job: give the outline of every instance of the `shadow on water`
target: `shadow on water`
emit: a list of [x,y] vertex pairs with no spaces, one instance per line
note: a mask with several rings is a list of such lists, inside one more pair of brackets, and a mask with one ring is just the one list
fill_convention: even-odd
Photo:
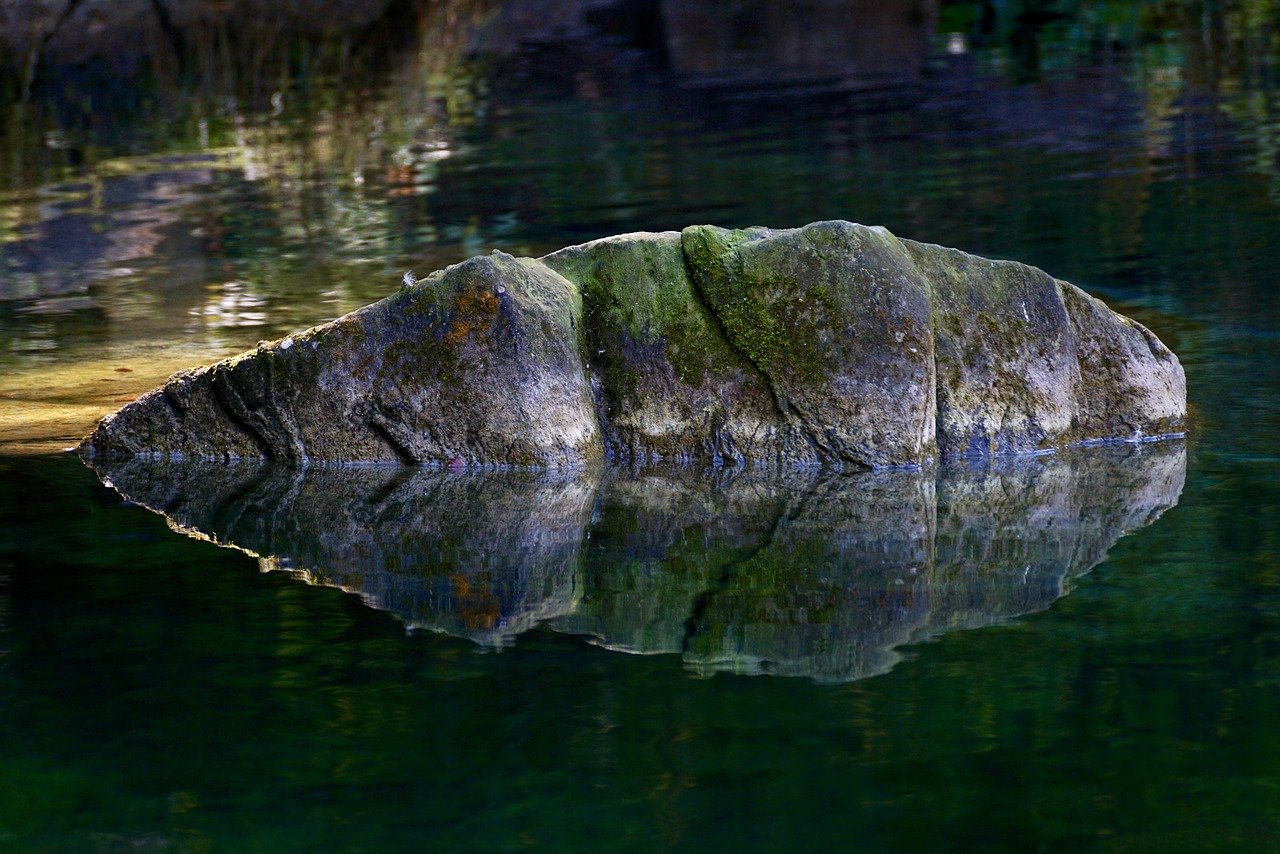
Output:
[[1098,564],[1119,537],[1154,520],[1179,501],[1187,459],[1181,441],[1145,446],[1114,446],[958,465],[936,472],[837,473],[813,471],[772,474],[746,470],[616,469],[573,475],[520,472],[467,473],[374,467],[292,469],[259,464],[201,464],[135,460],[99,473],[126,498],[166,516],[173,530],[257,555],[263,571],[290,571],[301,581],[346,589],[416,629],[444,632],[489,647],[506,646],[535,625],[590,638],[609,649],[645,654],[680,654],[691,671],[807,676],[822,681],[850,681],[886,672],[901,658],[900,646],[1045,609],[1070,589],[1070,581]]

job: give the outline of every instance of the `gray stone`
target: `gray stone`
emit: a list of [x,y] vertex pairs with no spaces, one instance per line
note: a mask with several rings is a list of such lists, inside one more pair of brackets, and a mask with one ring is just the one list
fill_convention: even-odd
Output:
[[1136,440],[1181,433],[1186,410],[1186,381],[1178,360],[1151,332],[1077,289],[1034,268],[897,238],[885,230],[837,221],[784,230],[693,227],[677,232],[629,234],[567,248],[535,261],[496,253],[460,264],[343,318],[207,368],[186,372],[105,420],[80,448],[85,456],[260,457],[286,461],[397,461],[416,464],[575,467],[609,459],[784,465],[835,464],[874,468],[921,465],[934,458],[1033,452],[1093,441]]
[[85,443],[93,454],[107,457],[137,454],[226,459],[258,457],[298,463],[315,460],[564,467],[600,462],[603,452],[590,389],[579,358],[580,298],[572,284],[536,262],[496,253],[453,266],[345,317],[206,368],[174,375],[167,384],[105,419]]
[[1137,438],[1177,433],[1183,430],[1186,413],[1186,384],[1184,372],[1176,356],[1149,330],[1140,324],[1109,309],[1104,303],[1066,282],[1057,282],[1074,334],[1079,371],[1076,401],[1077,431],[1069,438],[1083,440],[1114,437]]
[[1144,327],[1119,315],[1070,284],[1057,281],[1039,269],[1014,262],[991,260],[932,245],[903,241],[931,292],[937,376],[937,440],[942,456],[979,455],[1037,451],[1091,440],[1140,438],[1181,432],[1186,406],[1185,376],[1175,356]]

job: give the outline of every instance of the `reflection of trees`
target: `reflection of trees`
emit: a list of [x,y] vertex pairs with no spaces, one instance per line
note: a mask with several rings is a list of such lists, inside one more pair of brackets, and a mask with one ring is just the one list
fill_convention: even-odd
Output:
[[[36,14],[24,4],[0,3],[0,64],[36,52],[40,71],[27,98],[0,87],[20,121],[5,124],[0,150],[14,167],[6,177],[19,180],[63,166],[83,167],[123,149],[237,149],[249,180],[270,180],[273,199],[294,190],[316,172],[347,177],[410,165],[413,144],[438,147],[437,128],[469,120],[476,114],[474,74],[463,60],[467,41],[489,5],[481,0],[393,3],[382,0],[348,0],[342,3],[268,3],[252,0],[216,3],[179,1],[115,3],[107,16],[101,2],[70,0],[70,15],[60,17],[67,3],[34,3],[49,14]],[[311,228],[320,199],[295,200],[285,228]],[[5,28],[5,21],[31,24]]]
[[[859,73],[916,80],[912,92],[885,90],[878,108],[918,105],[931,3],[814,3],[790,16],[764,0],[723,9],[693,0],[656,4],[650,33],[609,18],[605,4],[466,1],[344,3],[318,25],[306,5],[283,4],[295,17],[261,16],[251,0],[213,5],[169,0],[169,23],[130,45],[142,58],[124,86],[115,70],[54,64],[26,119],[0,132],[0,156],[12,163],[9,181],[85,165],[139,141],[111,136],[127,126],[151,148],[215,151],[227,166],[203,207],[208,256],[285,307],[306,302],[318,280],[335,310],[353,307],[378,294],[367,274],[391,275],[401,258],[425,269],[498,245],[525,252],[531,227],[557,235],[536,250],[558,248],[562,234],[688,224],[669,221],[670,210],[724,211],[727,222],[773,210],[768,224],[793,224],[828,215],[883,222],[903,234],[999,252],[981,233],[1061,231],[1077,217],[1094,224],[1107,252],[1135,259],[1144,251],[1152,183],[1195,170],[1199,149],[1220,145],[1221,133],[1248,135],[1258,171],[1275,176],[1275,106],[1253,86],[1274,60],[1275,15],[1261,2],[1235,2],[1208,11],[1191,2],[946,4],[941,27],[963,27],[985,51],[976,76],[967,59],[937,68],[924,91],[926,107],[945,121],[903,111],[860,118],[858,103],[841,100]],[[1026,158],[1012,151],[964,194],[1001,222],[974,223],[975,236],[936,234],[958,178],[936,168],[938,162],[970,163],[1005,145],[1030,147]],[[1055,172],[1101,175],[1102,198],[1027,198],[1044,168],[1044,151],[1064,158]],[[1017,39],[1035,39],[1036,66],[1013,74],[1025,87],[994,82],[981,72],[1017,65]],[[734,15],[787,23],[732,40]],[[47,44],[50,62],[84,55],[54,39]],[[917,136],[958,132],[970,142],[931,141],[915,150]],[[59,30],[69,34],[95,7],[86,0]],[[734,95],[730,104],[700,100],[722,83]],[[868,144],[884,135],[905,140],[888,153]],[[7,209],[0,224],[10,234],[26,222]],[[1223,98],[1221,107],[1196,103],[1198,91]],[[753,103],[783,92],[788,100],[780,118],[777,102]],[[306,253],[306,270],[288,260],[289,252]],[[1127,82],[1116,67],[1131,65],[1138,72]],[[237,245],[217,237],[247,235]]]
[[725,3],[714,0],[661,0],[661,13],[665,26],[666,55],[672,70],[687,80],[709,84],[718,81],[736,86],[768,83],[774,87],[799,82],[822,85],[824,77],[833,79],[825,84],[836,91],[917,82],[923,71],[929,37],[938,14],[934,0],[809,0],[803,3],[753,0]]
[[1046,608],[1069,590],[1070,580],[1100,562],[1118,537],[1153,520],[1178,500],[1186,463],[1181,444],[1135,448],[1097,448],[1042,457],[1000,459],[935,475],[918,472],[773,474],[747,471],[623,470],[568,476],[513,472],[462,474],[391,468],[321,468],[302,471],[255,465],[129,462],[108,474],[125,496],[164,513],[177,530],[259,554],[264,569],[292,571],[305,581],[346,589],[410,625],[501,647],[537,624],[591,637],[604,647],[628,652],[680,654],[692,670],[799,675],[840,682],[883,673],[899,659],[898,647],[956,629],[976,627]]
[[[214,4],[181,0],[113,4],[48,1],[42,4],[0,3],[0,54],[38,55],[29,98],[0,86],[0,107],[17,118],[0,124],[0,182],[39,184],[74,170],[92,170],[94,184],[55,185],[25,204],[25,194],[0,209],[0,299],[63,298],[48,308],[56,315],[77,309],[91,291],[92,307],[114,322],[134,319],[139,301],[149,302],[149,319],[225,346],[223,329],[250,323],[284,331],[341,314],[382,295],[395,282],[366,272],[388,273],[409,245],[435,241],[420,201],[434,189],[441,161],[455,153],[452,128],[472,122],[484,108],[477,73],[464,59],[465,46],[488,4],[471,0],[387,4],[384,0],[320,4],[270,4],[272,15],[256,0]],[[201,154],[179,159],[115,156],[138,149]],[[440,266],[458,259],[456,251],[426,265]],[[226,304],[233,291],[249,300]]]
[[1265,96],[1265,84],[1277,59],[1276,33],[1280,33],[1280,12],[1270,0],[1162,0],[1153,3],[1107,2],[1065,3],[1052,0],[1022,0],[1006,3],[948,3],[940,26],[958,28],[1000,60],[1016,81],[1040,81],[1060,72],[1136,62],[1136,79],[1145,100],[1144,118],[1149,127],[1149,152],[1153,157],[1167,156],[1173,146],[1189,148],[1188,156],[1194,157],[1198,119],[1211,125],[1200,129],[1199,135],[1212,136],[1212,113],[1219,111],[1239,123],[1236,129],[1258,148],[1257,168],[1275,182],[1276,162],[1274,99]]

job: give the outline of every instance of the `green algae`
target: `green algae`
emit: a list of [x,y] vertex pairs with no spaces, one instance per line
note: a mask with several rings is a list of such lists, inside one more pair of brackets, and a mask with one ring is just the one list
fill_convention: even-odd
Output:
[[741,460],[753,435],[760,433],[758,407],[769,398],[749,360],[732,346],[689,278],[679,232],[629,234],[564,249],[540,260],[577,286],[581,294],[585,329],[580,333],[584,362],[595,380],[600,401],[599,417],[614,452],[625,457],[653,455],[686,458],[707,456]]
[[[757,368],[765,372],[778,369],[787,361],[786,356],[798,357],[801,361],[791,363],[793,367],[811,368],[811,361],[805,358],[813,349],[795,341],[796,330],[787,331],[786,320],[794,320],[795,306],[768,306],[760,299],[759,292],[743,280],[740,247],[746,241],[760,238],[768,233],[766,229],[728,230],[710,226],[692,226],[682,231],[682,246],[692,279],[734,348],[745,355]],[[786,283],[774,276],[764,284],[772,290],[786,290]]]
[[642,347],[660,347],[682,383],[700,385],[704,376],[742,367],[742,359],[717,330],[715,319],[699,300],[687,272],[677,232],[661,234],[640,234],[574,247],[542,258],[542,262],[579,286],[587,325],[587,362],[611,361],[618,355],[609,348],[629,341]]

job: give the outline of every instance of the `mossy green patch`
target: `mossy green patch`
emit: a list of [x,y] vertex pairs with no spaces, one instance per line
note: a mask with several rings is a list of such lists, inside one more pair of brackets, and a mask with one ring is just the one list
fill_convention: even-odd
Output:
[[692,280],[710,306],[732,345],[762,370],[776,369],[782,365],[786,356],[802,355],[788,348],[796,329],[787,329],[786,314],[794,314],[794,306],[769,306],[760,299],[762,291],[771,293],[788,288],[774,276],[759,288],[744,280],[739,248],[744,241],[756,239],[767,233],[764,229],[729,230],[708,226],[693,226],[682,232],[682,246]]
[[603,393],[613,412],[634,410],[647,399],[663,393],[669,375],[691,390],[715,383],[727,372],[744,370],[748,365],[730,345],[689,281],[678,233],[625,235],[567,249],[543,258],[542,262],[579,286],[583,305],[584,328],[582,336],[586,361],[600,377]]
[[766,377],[778,408],[812,447],[817,457],[874,466],[920,463],[932,452],[932,345],[927,293],[904,247],[888,232],[843,222],[826,222],[789,230],[750,229],[733,231],[707,226],[690,227],[681,234],[691,276],[731,342]]

